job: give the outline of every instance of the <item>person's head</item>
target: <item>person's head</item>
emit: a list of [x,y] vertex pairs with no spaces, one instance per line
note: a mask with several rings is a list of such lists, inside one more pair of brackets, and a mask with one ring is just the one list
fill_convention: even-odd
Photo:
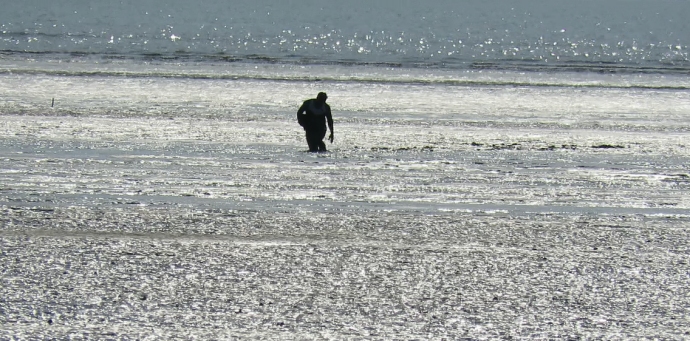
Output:
[[318,102],[326,102],[327,98],[327,94],[324,92],[319,92],[316,98]]

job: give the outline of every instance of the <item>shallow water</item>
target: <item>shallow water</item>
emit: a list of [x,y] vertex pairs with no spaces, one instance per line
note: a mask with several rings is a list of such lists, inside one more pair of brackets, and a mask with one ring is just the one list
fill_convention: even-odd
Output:
[[253,61],[342,64],[380,64],[460,68],[563,69],[574,71],[633,72],[678,72],[687,76],[689,70],[687,37],[690,31],[687,21],[690,5],[684,1],[662,0],[551,1],[527,0],[509,4],[498,1],[463,1],[435,0],[428,2],[380,0],[375,3],[359,0],[346,3],[333,0],[305,1],[294,3],[271,1],[240,3],[212,0],[194,2],[171,0],[162,5],[159,1],[144,0],[94,3],[72,0],[56,3],[28,0],[21,3],[8,3],[0,17],[0,50],[12,53],[23,52],[88,56],[97,60],[116,60],[124,58],[236,61]]

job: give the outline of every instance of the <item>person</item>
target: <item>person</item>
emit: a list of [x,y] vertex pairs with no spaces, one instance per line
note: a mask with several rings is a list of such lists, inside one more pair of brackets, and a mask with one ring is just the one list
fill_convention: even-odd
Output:
[[327,152],[326,146],[323,140],[327,132],[326,123],[330,132],[329,140],[332,144],[334,139],[333,121],[330,106],[326,104],[327,94],[323,92],[319,92],[316,98],[304,101],[297,113],[298,123],[304,128],[307,142],[310,152]]

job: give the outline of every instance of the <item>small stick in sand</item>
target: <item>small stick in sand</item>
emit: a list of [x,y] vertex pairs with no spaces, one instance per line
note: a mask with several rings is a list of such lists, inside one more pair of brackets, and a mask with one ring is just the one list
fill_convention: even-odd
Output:
[[54,105],[54,98],[52,98],[51,107],[51,109]]

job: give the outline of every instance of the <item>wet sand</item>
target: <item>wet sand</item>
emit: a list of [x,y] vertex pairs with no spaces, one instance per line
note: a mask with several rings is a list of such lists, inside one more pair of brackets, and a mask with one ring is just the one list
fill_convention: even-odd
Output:
[[[388,125],[385,133],[362,129],[370,124],[354,116],[341,118],[336,144],[328,154],[306,154],[300,135],[284,129],[284,118],[268,116],[243,126],[216,119],[145,118],[4,116],[0,182],[0,273],[0,338],[40,339],[72,337],[78,339],[445,339],[596,339],[683,338],[688,336],[688,244],[688,153],[679,134],[621,131],[603,136],[596,131],[551,131],[540,128],[473,127],[462,122],[462,136],[453,122],[426,130],[423,123],[411,121]],[[263,143],[254,143],[256,135],[272,137]]]

